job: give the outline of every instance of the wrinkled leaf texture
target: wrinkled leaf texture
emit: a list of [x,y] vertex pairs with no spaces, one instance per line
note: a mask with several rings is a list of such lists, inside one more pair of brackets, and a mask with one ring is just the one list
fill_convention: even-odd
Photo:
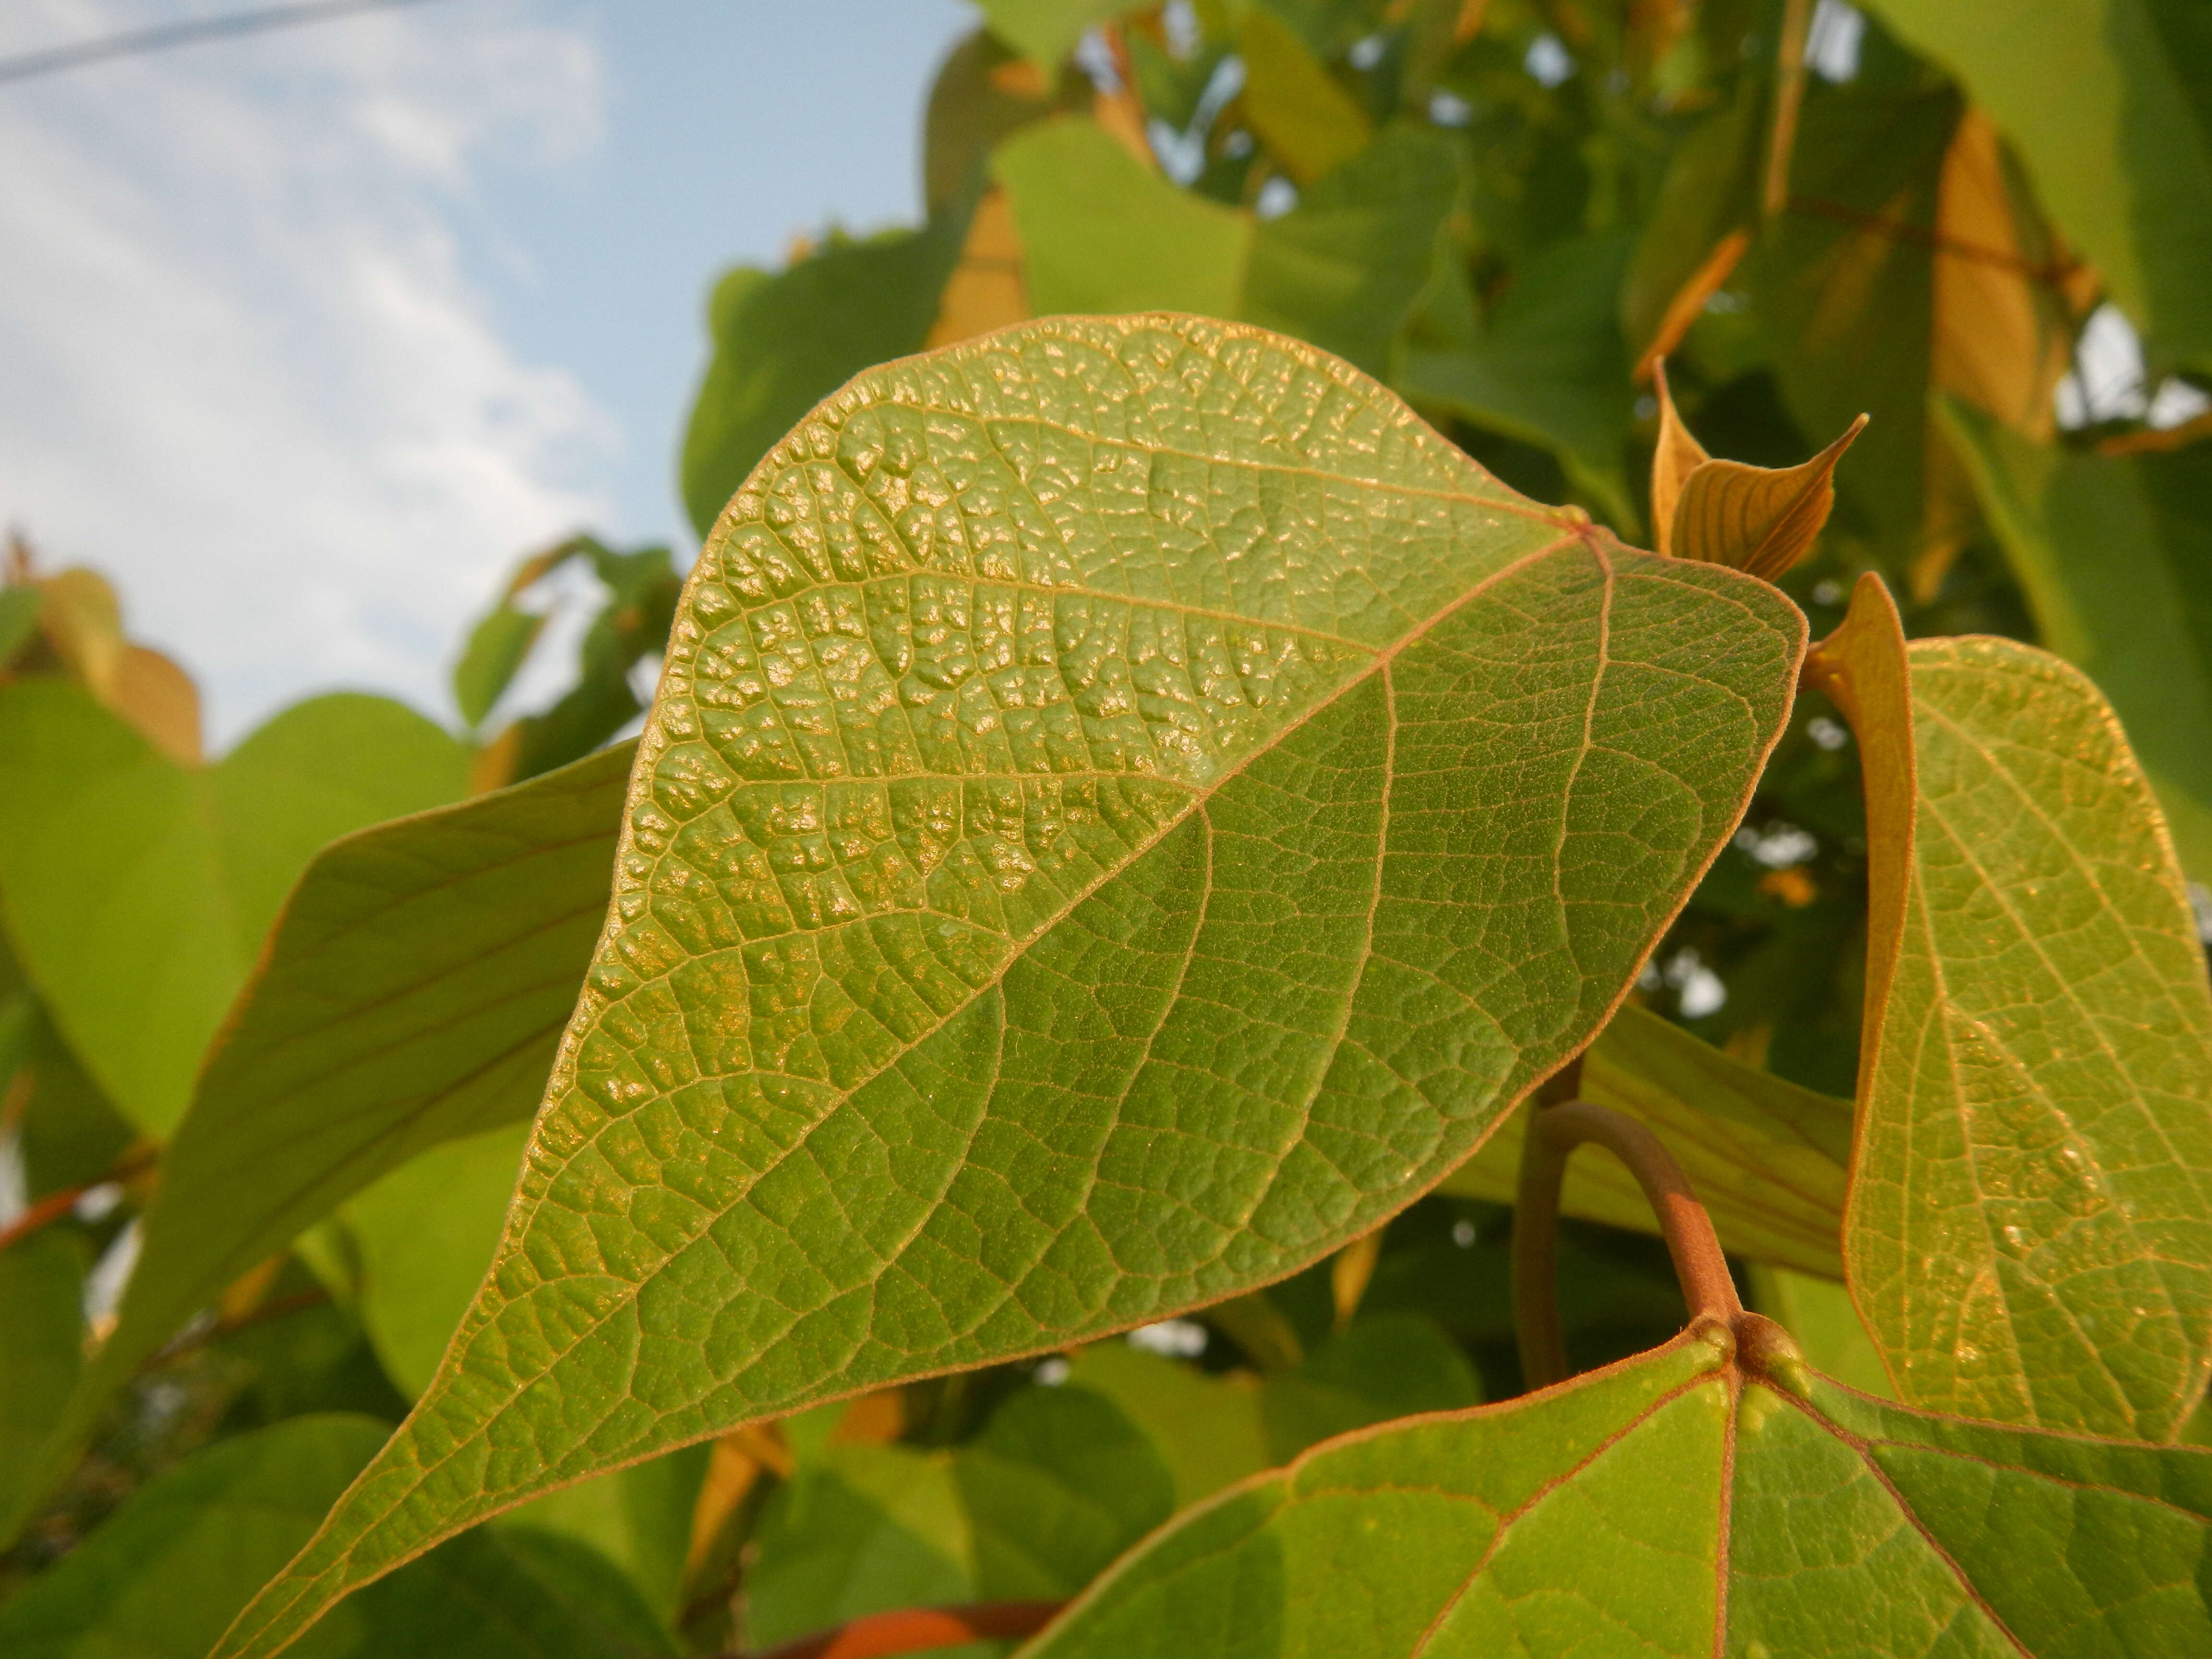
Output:
[[300,1559],[240,1619],[222,1654],[273,1653],[338,1597],[457,1528],[550,1486],[811,1402],[1152,1322],[1285,1274],[1373,1228],[1461,1162],[1508,1105],[1589,1041],[1735,822],[1790,708],[1803,619],[1762,583],[1620,548],[1580,514],[1517,498],[1350,366],[1258,329],[1156,315],[1048,320],[866,374],[800,424],[734,497],[692,574],[637,765],[607,932],[562,1050],[500,1254],[432,1389]]

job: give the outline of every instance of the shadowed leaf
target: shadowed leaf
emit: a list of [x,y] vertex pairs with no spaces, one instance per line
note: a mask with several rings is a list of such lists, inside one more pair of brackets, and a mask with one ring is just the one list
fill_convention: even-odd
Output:
[[[1584,1056],[1581,1097],[1626,1112],[1660,1133],[1690,1176],[1726,1249],[1737,1254],[1837,1279],[1843,1276],[1840,1237],[1851,1134],[1851,1106],[1747,1066],[1655,1014],[1632,1006],[1622,1008]],[[1651,1207],[1629,1172],[1614,1160],[1587,1158],[1571,1163],[1562,1193],[1562,1212],[1647,1232],[1657,1231]],[[1515,1201],[1525,1113],[1516,1113],[1439,1190],[1504,1203]]]
[[[310,1530],[330,1500],[383,1441],[387,1425],[366,1417],[305,1415],[215,1445],[141,1490],[64,1560],[0,1605],[0,1651],[18,1659],[199,1659],[238,1607]],[[512,1541],[475,1533],[453,1542],[373,1589],[316,1632],[298,1651],[314,1659],[616,1659],[671,1649],[617,1573],[588,1549],[558,1540]]]
[[2198,7],[2170,0],[2054,0],[2038,8],[2033,29],[2019,28],[2020,13],[2000,0],[1875,0],[1878,11],[1905,38],[1948,67],[2027,158],[2052,216],[2091,258],[2160,356],[2212,367],[2212,35]]
[[1769,1325],[1765,1364],[1734,1362],[1727,1334],[1688,1334],[1668,1346],[1510,1403],[1350,1435],[1227,1492],[1146,1540],[1022,1651],[1024,1659],[1127,1659],[1173,1651],[1249,1659],[1302,1653],[1348,1659],[1462,1659],[1506,1653],[1540,1656],[1972,1654],[2183,1659],[2212,1643],[2200,1564],[2212,1539],[2212,1453],[2010,1431],[1884,1406],[1818,1377]]
[[225,1654],[275,1652],[334,1600],[450,1532],[562,1482],[825,1399],[1155,1321],[1287,1274],[1370,1230],[1460,1163],[1508,1105],[1589,1039],[1734,825],[1790,703],[1803,623],[1774,590],[1729,572],[1623,550],[1581,519],[1516,498],[1349,367],[1260,330],[1161,317],[1045,321],[861,377],[774,452],[734,501],[693,572],[635,775],[610,927],[568,1033],[493,1273],[417,1411],[309,1548],[225,1641]]

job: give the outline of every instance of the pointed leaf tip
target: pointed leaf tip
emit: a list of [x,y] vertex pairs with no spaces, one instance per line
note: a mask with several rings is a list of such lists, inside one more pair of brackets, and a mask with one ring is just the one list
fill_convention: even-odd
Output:
[[1870,419],[1862,413],[1839,437],[1817,455],[1795,467],[1776,470],[1711,457],[1683,422],[1672,398],[1662,359],[1653,365],[1660,426],[1651,470],[1652,520],[1656,550],[1661,555],[1727,566],[1773,581],[1808,555],[1833,504],[1832,477],[1837,464]]
[[552,1486],[765,1418],[903,1379],[1065,1346],[1227,1298],[1317,1260],[1382,1223],[1460,1164],[1504,1110],[1590,1039],[1733,828],[1787,715],[1803,648],[1803,617],[1779,595],[1729,571],[1656,559],[1510,493],[1364,374],[1315,349],[1248,326],[1158,315],[1048,319],[866,372],[771,451],[738,492],[694,568],[632,781],[609,926],[565,1039],[494,1269],[415,1415],[219,1650],[226,1659],[274,1654],[336,1601],[436,1540]]

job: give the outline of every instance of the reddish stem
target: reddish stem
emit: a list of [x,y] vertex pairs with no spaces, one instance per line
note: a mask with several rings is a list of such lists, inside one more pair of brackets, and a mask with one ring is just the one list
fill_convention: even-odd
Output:
[[149,1146],[126,1155],[107,1171],[88,1182],[54,1192],[30,1205],[13,1223],[0,1230],[0,1250],[3,1250],[36,1232],[66,1218],[87,1194],[103,1185],[127,1182],[153,1165],[158,1155],[158,1149]]
[[760,1652],[753,1659],[872,1659],[959,1645],[981,1639],[1022,1638],[1041,1631],[1066,1603],[1059,1601],[1003,1601],[892,1612],[872,1615]]
[[1638,1181],[1657,1216],[1690,1314],[1733,1322],[1743,1310],[1709,1217],[1680,1167],[1651,1130],[1625,1113],[1581,1100],[1533,1107],[1522,1157],[1512,1240],[1515,1320],[1526,1386],[1534,1389],[1562,1381],[1569,1375],[1556,1294],[1557,1231],[1561,1188],[1568,1158],[1577,1146],[1593,1141],[1620,1158]]

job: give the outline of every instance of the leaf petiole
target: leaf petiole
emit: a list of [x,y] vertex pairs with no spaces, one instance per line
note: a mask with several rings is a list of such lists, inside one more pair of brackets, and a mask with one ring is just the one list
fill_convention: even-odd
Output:
[[1531,1390],[1563,1381],[1569,1376],[1556,1295],[1557,1231],[1561,1189],[1568,1157],[1582,1144],[1594,1143],[1615,1154],[1634,1176],[1657,1217],[1692,1322],[1709,1319],[1733,1325],[1743,1311],[1717,1235],[1686,1174],[1656,1135],[1628,1114],[1577,1098],[1546,1103],[1534,1102],[1521,1164],[1511,1245],[1515,1322],[1525,1382]]

